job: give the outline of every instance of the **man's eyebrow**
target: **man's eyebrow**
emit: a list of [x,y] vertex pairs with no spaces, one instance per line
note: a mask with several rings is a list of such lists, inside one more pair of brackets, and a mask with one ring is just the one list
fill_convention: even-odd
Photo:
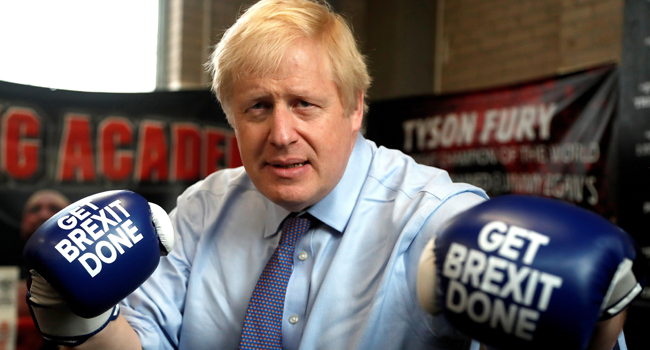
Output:
[[[256,87],[240,93],[241,99],[242,102],[247,103],[253,101],[265,99],[273,95],[272,91],[262,88]],[[283,92],[293,97],[300,98],[307,98],[313,100],[319,99],[318,94],[314,94],[314,92],[312,89],[305,87],[297,87],[293,86]]]
[[313,90],[305,88],[298,88],[296,89],[291,91],[292,94],[296,96],[303,97],[310,97],[314,95],[313,92]]
[[268,93],[260,92],[258,93],[252,93],[248,95],[244,95],[244,96],[246,100],[257,100],[265,98],[269,96],[270,94]]
[[257,100],[268,97],[271,94],[267,91],[257,89],[253,89],[246,92],[241,93],[240,95],[242,96],[242,100],[246,101]]

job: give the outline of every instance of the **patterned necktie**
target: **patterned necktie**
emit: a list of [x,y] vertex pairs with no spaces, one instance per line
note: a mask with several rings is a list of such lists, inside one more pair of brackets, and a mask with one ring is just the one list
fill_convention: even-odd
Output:
[[311,223],[307,218],[292,217],[285,220],[279,244],[263,271],[254,290],[251,300],[246,313],[240,346],[240,350],[257,349],[282,349],[282,318],[286,288],[292,271],[294,247],[301,235],[307,231]]

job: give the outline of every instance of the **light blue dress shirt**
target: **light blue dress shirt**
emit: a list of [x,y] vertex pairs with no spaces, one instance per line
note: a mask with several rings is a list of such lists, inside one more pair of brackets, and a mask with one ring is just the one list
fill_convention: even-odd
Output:
[[[416,275],[419,258],[425,244],[449,218],[487,198],[483,191],[470,185],[453,183],[445,171],[417,164],[403,153],[377,146],[359,135],[344,176],[328,196],[306,211],[317,220],[298,242],[294,252],[294,267],[287,289],[283,314],[282,334],[284,350],[299,349],[466,349],[470,344],[441,317],[431,317],[419,304],[416,293]],[[176,245],[171,255],[162,259],[158,268],[149,280],[122,303],[122,313],[137,333],[144,349],[238,349],[246,310],[259,276],[279,242],[281,222],[291,213],[271,202],[258,192],[242,168],[219,171],[191,187],[179,197],[177,207],[170,215],[176,234]]]

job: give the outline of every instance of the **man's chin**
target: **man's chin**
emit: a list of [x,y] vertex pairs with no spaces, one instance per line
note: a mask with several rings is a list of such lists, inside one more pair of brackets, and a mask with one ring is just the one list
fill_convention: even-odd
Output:
[[310,206],[314,204],[306,201],[289,200],[283,199],[281,200],[272,200],[274,203],[283,208],[291,212],[299,212],[310,207]]
[[[259,191],[263,195],[275,204],[283,208],[292,212],[298,212],[307,208],[315,204],[326,196],[329,191],[325,191],[319,187],[319,183],[315,181],[290,181],[284,182],[280,181],[266,182],[262,181],[258,187],[254,180],[254,183]],[[267,186],[264,184],[270,184]]]
[[314,198],[317,197],[313,195],[311,196],[305,194],[295,193],[291,193],[288,191],[282,191],[271,194],[264,194],[270,200],[275,204],[289,211],[294,212],[298,212],[308,208],[318,202],[322,198]]

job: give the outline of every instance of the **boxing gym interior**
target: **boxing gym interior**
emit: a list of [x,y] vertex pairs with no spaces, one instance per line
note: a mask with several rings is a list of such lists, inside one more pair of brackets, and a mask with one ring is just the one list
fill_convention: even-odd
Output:
[[[620,230],[634,242],[638,259],[650,258],[650,1],[634,0],[328,0],[331,10],[342,15],[351,27],[372,81],[364,99],[368,107],[362,126],[363,135],[378,146],[402,152],[419,164],[445,170],[453,182],[470,184],[483,190],[493,200],[512,195],[549,199],[584,210]],[[206,64],[224,32],[234,24],[240,14],[257,1],[224,0],[0,1],[0,349],[18,350],[54,349],[57,345],[43,338],[25,301],[30,276],[23,254],[27,242],[42,224],[72,203],[97,193],[115,190],[131,190],[170,213],[183,192],[212,173],[243,166],[240,144],[213,89],[211,72]],[[629,304],[623,329],[625,348],[633,350],[649,349],[650,287],[643,282]],[[536,249],[547,242],[533,233],[526,236]],[[534,200],[524,212],[531,218],[537,214]],[[561,285],[547,278],[544,287],[557,288]],[[116,220],[123,213],[107,204]],[[586,242],[594,232],[578,232]],[[645,259],[634,270],[649,268]]]

